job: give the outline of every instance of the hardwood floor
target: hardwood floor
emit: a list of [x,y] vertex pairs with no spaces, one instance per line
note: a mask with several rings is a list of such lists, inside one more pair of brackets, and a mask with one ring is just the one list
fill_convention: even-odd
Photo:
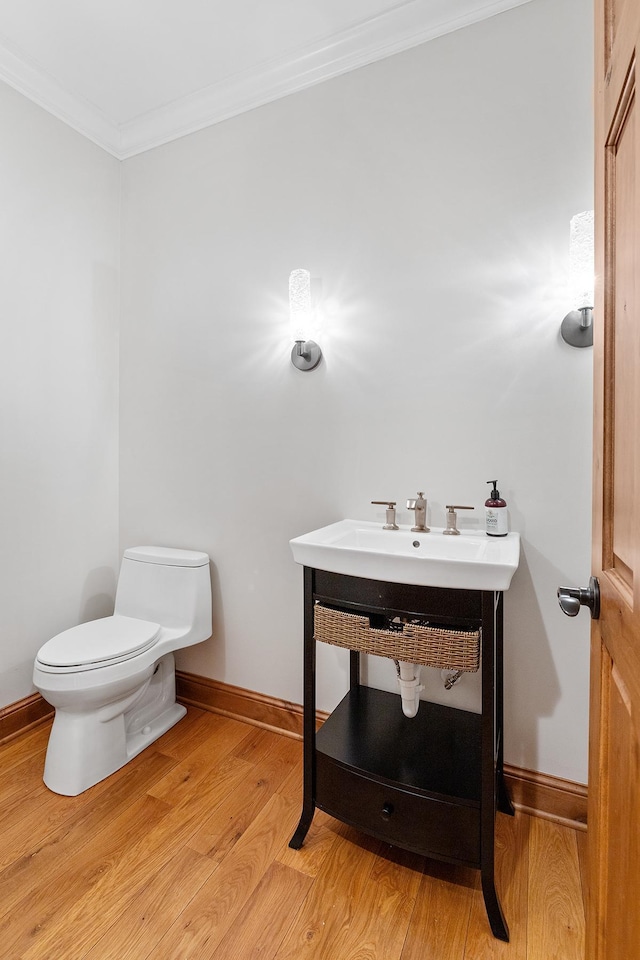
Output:
[[0,748],[0,952],[4,960],[327,960],[579,960],[584,952],[583,862],[585,833],[522,814],[498,817],[498,882],[512,937],[508,945],[491,937],[476,871],[431,861],[391,848],[317,812],[303,849],[295,852],[287,847],[301,811],[301,742],[190,707],[187,717],[123,769],[75,799],[49,793],[41,778],[49,726],[42,726]]

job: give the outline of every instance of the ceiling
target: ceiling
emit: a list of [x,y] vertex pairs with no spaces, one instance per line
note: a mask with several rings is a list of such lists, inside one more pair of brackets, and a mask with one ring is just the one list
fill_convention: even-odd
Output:
[[55,0],[0,0],[0,78],[120,159],[125,158],[270,101],[530,1],[528,0],[328,0]]

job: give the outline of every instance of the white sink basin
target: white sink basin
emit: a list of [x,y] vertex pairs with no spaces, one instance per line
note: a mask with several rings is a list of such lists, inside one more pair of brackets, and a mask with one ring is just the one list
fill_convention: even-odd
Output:
[[446,588],[500,591],[508,589],[519,562],[520,536],[516,532],[500,538],[489,537],[482,531],[466,531],[457,536],[444,536],[441,528],[433,528],[426,534],[412,533],[408,525],[394,531],[383,530],[380,523],[345,519],[291,540],[290,544],[295,562],[331,572],[384,581]]

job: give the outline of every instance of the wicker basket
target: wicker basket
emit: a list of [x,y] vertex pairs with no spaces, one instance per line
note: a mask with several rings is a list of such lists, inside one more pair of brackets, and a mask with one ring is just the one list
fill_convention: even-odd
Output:
[[316,640],[357,651],[442,669],[452,669],[464,672],[477,672],[480,660],[480,631],[467,631],[428,626],[418,622],[398,624],[398,629],[384,629],[372,628],[368,617],[339,611],[316,603],[314,610],[314,636]]

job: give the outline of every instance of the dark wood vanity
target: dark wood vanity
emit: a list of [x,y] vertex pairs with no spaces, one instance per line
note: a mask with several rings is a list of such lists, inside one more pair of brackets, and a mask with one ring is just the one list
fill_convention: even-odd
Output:
[[[300,849],[317,808],[385,842],[425,856],[480,869],[485,904],[492,932],[498,939],[510,939],[496,889],[494,873],[494,840],[496,811],[514,814],[503,777],[503,593],[413,586],[343,575],[304,567],[304,779],[302,816],[289,846]],[[416,717],[403,715],[400,696],[360,684],[360,651],[350,650],[350,690],[316,733],[316,641],[314,637],[314,609],[317,604],[370,617],[372,623],[388,623],[395,618],[429,620],[445,628],[480,630],[482,696],[480,714],[422,700]]]

